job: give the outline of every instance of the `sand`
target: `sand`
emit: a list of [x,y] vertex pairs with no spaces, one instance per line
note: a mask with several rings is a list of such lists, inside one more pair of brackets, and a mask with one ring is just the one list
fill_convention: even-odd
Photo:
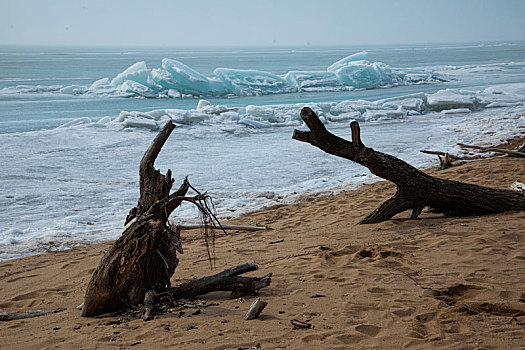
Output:
[[[210,270],[199,231],[183,231],[183,245],[185,250],[172,280],[172,284],[214,273],[240,263],[257,263],[261,268],[255,275],[274,273],[272,285],[262,290],[258,297],[269,303],[258,320],[244,321],[244,315],[255,298],[229,299],[229,293],[216,292],[148,322],[128,314],[97,318],[81,318],[76,306],[80,304],[90,275],[111,242],[44,254],[0,263],[0,311],[17,311],[65,308],[54,314],[29,319],[0,322],[0,348],[105,348],[252,349],[340,349],[359,348],[392,349],[400,348],[509,349],[525,348],[525,211],[475,217],[445,217],[424,212],[419,219],[409,220],[409,211],[381,224],[357,225],[358,221],[394,192],[394,186],[386,181],[377,183],[329,197],[313,198],[298,204],[272,207],[227,221],[231,224],[264,225],[275,227],[276,231],[234,232],[229,236],[219,235],[216,244],[216,269]],[[525,182],[525,160],[505,157],[475,162],[437,172],[429,170],[435,176],[507,189],[516,179]],[[290,322],[294,318],[314,325],[309,329],[294,329]],[[200,305],[200,312],[192,305]]]

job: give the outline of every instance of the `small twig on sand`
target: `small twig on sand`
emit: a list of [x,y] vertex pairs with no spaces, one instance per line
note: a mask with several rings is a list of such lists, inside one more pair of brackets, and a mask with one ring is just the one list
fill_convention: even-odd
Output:
[[292,325],[293,325],[295,329],[303,328],[307,329],[309,328],[313,328],[312,324],[307,322],[300,321],[296,319],[293,319],[290,321]]
[[22,312],[1,312],[0,315],[0,321],[8,321],[20,319],[24,319],[29,318],[42,316],[59,312],[64,310],[66,309],[60,308],[53,310],[33,310]]
[[405,272],[401,270],[397,270],[399,271],[405,276],[409,278],[419,287],[423,289],[431,289],[431,288],[423,286],[418,280],[409,273]]

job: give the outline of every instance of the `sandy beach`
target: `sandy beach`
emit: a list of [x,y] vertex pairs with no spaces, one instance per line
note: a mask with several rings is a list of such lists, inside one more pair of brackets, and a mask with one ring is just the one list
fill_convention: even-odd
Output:
[[[360,1],[111,1],[0,1],[0,350],[52,349],[313,350],[326,349],[525,350],[525,157],[525,1],[439,1]],[[252,319],[254,305],[265,306]]]
[[[0,311],[62,310],[53,314],[29,319],[0,322],[1,348],[62,348],[66,349],[121,348],[148,349],[162,347],[185,349],[321,349],[369,348],[374,349],[415,348],[472,349],[516,349],[525,347],[525,211],[475,217],[446,217],[425,212],[417,220],[409,220],[409,211],[381,224],[357,225],[358,221],[395,192],[392,183],[382,181],[333,196],[311,198],[299,204],[276,206],[226,221],[231,224],[272,226],[277,230],[250,232],[233,231],[229,236],[218,234],[215,249],[217,266],[211,271],[199,230],[183,231],[184,252],[171,284],[212,274],[237,264],[254,263],[260,265],[256,275],[273,272],[272,284],[261,291],[258,297],[269,303],[258,320],[245,321],[244,316],[255,297],[229,299],[229,293],[211,293],[146,322],[130,313],[97,318],[81,318],[76,306],[81,303],[91,274],[111,242],[75,248],[0,263]],[[517,158],[499,157],[465,164],[442,171],[428,170],[434,176],[506,189],[516,180],[525,181],[525,162]],[[310,329],[293,329],[292,318],[312,324]]]

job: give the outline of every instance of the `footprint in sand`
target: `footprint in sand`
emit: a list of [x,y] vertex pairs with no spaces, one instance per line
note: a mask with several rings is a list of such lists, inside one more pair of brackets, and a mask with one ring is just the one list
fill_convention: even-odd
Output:
[[34,274],[33,275],[29,275],[23,276],[15,277],[6,281],[8,283],[16,282],[17,281],[21,279],[25,279],[33,277],[37,277],[39,275]]
[[364,324],[366,325],[359,325],[355,327],[355,330],[366,335],[371,336],[369,337],[374,337],[381,331],[381,327],[370,325]]
[[366,290],[368,291],[368,292],[376,294],[391,294],[389,290],[379,287],[372,287]]
[[421,323],[425,323],[429,322],[433,320],[437,314],[436,312],[428,312],[430,313],[426,313],[420,314],[416,316],[416,320]]
[[409,308],[405,308],[397,310],[392,311],[392,315],[393,314],[401,318],[409,317],[410,316],[414,313],[416,309],[413,307],[407,307]]
[[470,285],[459,284],[440,290],[430,290],[426,293],[439,300],[443,301],[450,306],[455,305],[459,301],[464,299],[471,298],[479,294],[484,288],[474,285]]
[[319,256],[323,262],[332,265],[339,267],[355,267],[355,261],[361,261],[373,262],[379,260],[391,258],[389,263],[394,263],[394,260],[403,257],[402,253],[397,251],[380,247],[379,246],[367,247],[351,246],[351,245],[338,250],[322,252]]

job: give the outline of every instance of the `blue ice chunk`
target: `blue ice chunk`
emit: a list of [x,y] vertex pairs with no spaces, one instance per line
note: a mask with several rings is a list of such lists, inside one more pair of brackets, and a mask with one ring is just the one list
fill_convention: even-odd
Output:
[[178,86],[177,81],[169,72],[163,69],[159,68],[156,68],[151,70],[149,78],[150,79],[150,83],[152,82],[166,89],[177,89]]
[[169,88],[175,88],[184,94],[197,95],[204,95],[215,94],[215,92],[216,86],[210,86],[210,82],[208,78],[202,74],[180,62],[173,59],[164,58],[162,61],[162,68],[171,75],[172,79],[168,81],[175,84]]
[[218,78],[216,77],[213,77],[209,78],[209,88],[210,94],[215,95],[225,95],[229,93],[229,91],[226,87],[224,82]]
[[335,71],[339,69],[344,66],[348,65],[349,62],[367,60],[368,54],[366,51],[363,51],[353,54],[341,59],[333,64],[326,69],[329,71]]
[[147,85],[148,78],[150,74],[150,71],[143,60],[132,65],[112,79],[111,86],[116,87],[120,85],[126,81],[133,81],[139,83],[143,85]]
[[343,84],[337,78],[336,73],[329,71],[290,71],[284,77],[289,83],[297,87],[298,90],[303,91],[334,91],[341,90]]
[[366,88],[364,89],[374,88],[387,85],[391,85],[402,82],[402,80],[397,74],[393,73],[388,66],[380,62],[372,62],[363,60],[361,61],[357,61],[351,62],[335,71],[337,78],[346,85],[359,89]]
[[214,73],[224,84],[230,93],[237,95],[254,95],[271,94],[297,92],[297,88],[284,79],[274,74],[262,71],[254,70],[245,70],[222,68],[215,68]]

